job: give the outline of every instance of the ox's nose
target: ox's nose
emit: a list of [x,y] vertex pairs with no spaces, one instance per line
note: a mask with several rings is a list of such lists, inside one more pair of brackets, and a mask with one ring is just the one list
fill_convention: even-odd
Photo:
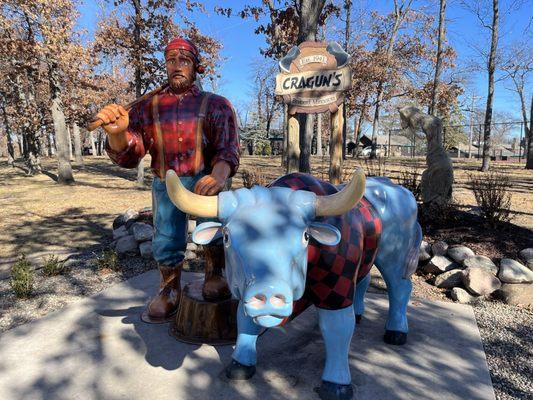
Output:
[[250,287],[244,298],[245,308],[246,314],[253,318],[260,316],[270,315],[283,318],[289,316],[292,311],[292,296],[289,285],[277,282],[275,284]]

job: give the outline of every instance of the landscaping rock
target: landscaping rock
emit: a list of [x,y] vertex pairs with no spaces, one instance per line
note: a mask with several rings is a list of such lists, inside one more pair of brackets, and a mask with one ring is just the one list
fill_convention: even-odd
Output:
[[526,248],[519,252],[520,259],[526,263],[526,264],[531,260],[533,260],[533,248]]
[[198,245],[193,242],[188,242],[186,248],[188,250],[195,252],[198,250]]
[[128,235],[129,235],[129,233],[127,229],[126,229],[124,225],[123,225],[118,228],[113,230],[113,239],[116,240]]
[[144,222],[148,224],[152,225],[153,221],[153,215],[151,207],[145,207],[139,211],[139,215],[138,220],[140,222]]
[[185,259],[188,260],[193,260],[197,258],[197,256],[195,252],[188,250],[185,253]]
[[507,283],[529,283],[533,282],[533,272],[520,263],[514,260],[505,258],[500,261],[500,270],[498,276],[501,281]]
[[461,288],[455,287],[451,290],[450,295],[453,300],[463,304],[468,304],[473,302],[478,301],[479,297],[475,297],[470,294],[465,290]]
[[462,269],[455,269],[443,273],[439,275],[435,278],[435,286],[442,288],[451,288],[462,285],[462,279],[463,273]]
[[476,255],[471,257],[466,258],[463,262],[463,266],[466,268],[483,268],[490,272],[496,276],[498,272],[498,268],[491,259],[485,256],[480,255]]
[[501,283],[496,277],[486,270],[482,268],[468,268],[463,271],[463,283],[466,288],[472,293],[478,295],[488,295],[501,287]]
[[533,271],[533,259],[531,259],[527,262],[526,266],[528,269]]
[[444,272],[459,268],[460,268],[460,265],[451,260],[444,256],[436,256],[432,257],[428,264],[423,267],[423,271],[427,273],[436,274],[440,274]]
[[437,241],[432,245],[431,249],[434,256],[445,256],[449,246],[447,243],[443,241]]
[[529,284],[503,284],[500,290],[497,291],[498,298],[502,299],[505,303],[515,305],[524,305],[529,307],[533,307],[533,285]]
[[133,235],[129,235],[121,238],[117,241],[115,249],[118,254],[121,255],[128,254],[135,255],[139,253],[138,244]]
[[188,233],[191,235],[196,227],[196,221],[194,220],[188,220]]
[[463,263],[463,262],[466,258],[474,256],[475,254],[471,249],[465,246],[455,246],[448,248],[447,255],[456,262],[459,263]]
[[152,241],[145,241],[141,243],[140,243],[139,247],[140,255],[144,258],[150,259],[153,255],[152,246]]
[[152,226],[142,222],[135,222],[132,226],[132,232],[135,238],[138,242],[143,242],[148,240],[152,240],[153,234],[153,230]]
[[427,261],[431,259],[431,245],[425,241],[422,241],[420,247],[419,258],[419,262],[423,262]]

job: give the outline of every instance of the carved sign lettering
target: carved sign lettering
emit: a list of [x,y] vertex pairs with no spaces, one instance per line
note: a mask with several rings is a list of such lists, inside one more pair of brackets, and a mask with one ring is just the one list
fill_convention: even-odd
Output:
[[276,78],[276,88],[275,93],[283,97],[283,101],[288,105],[289,114],[302,113],[312,113],[328,111],[335,112],[344,99],[344,92],[351,87],[351,71],[348,65],[349,56],[336,42],[303,42],[298,47],[294,46],[279,63],[281,71]]

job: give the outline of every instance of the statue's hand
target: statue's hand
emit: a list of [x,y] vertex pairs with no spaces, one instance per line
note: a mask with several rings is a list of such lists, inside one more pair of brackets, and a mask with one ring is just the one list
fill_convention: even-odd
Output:
[[223,188],[225,184],[225,178],[216,174],[217,173],[212,173],[201,178],[196,184],[194,188],[194,193],[201,195],[215,195],[219,193]]
[[121,105],[111,104],[104,107],[96,116],[96,118],[102,120],[104,124],[103,123],[102,127],[108,135],[117,135],[123,133],[127,130],[129,123],[129,119],[128,112]]

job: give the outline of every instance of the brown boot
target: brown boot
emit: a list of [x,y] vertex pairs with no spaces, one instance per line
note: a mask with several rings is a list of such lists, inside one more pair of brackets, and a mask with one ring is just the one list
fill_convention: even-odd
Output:
[[182,263],[174,267],[159,265],[160,279],[160,285],[158,293],[150,302],[144,312],[142,313],[141,318],[144,322],[151,323],[162,323],[169,322],[177,311],[181,290],[180,282]]
[[205,300],[212,301],[223,300],[231,297],[231,293],[227,284],[226,280],[223,276],[223,271],[225,267],[224,249],[222,245],[210,245],[206,246],[203,246],[206,264],[205,269],[205,278],[202,293]]

